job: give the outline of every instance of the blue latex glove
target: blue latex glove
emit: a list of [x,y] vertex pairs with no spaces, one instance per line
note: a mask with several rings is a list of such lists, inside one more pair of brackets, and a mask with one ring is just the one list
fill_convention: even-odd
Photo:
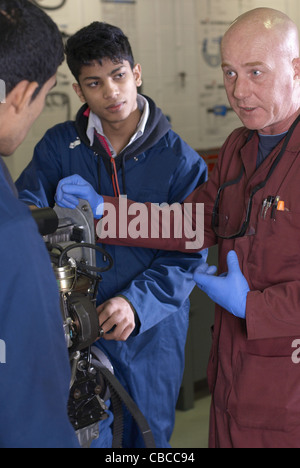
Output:
[[197,275],[204,274],[212,276],[217,272],[217,267],[215,266],[210,266],[206,263],[202,263],[195,271],[194,276]]
[[77,207],[80,199],[86,200],[90,205],[93,212],[94,218],[99,219],[103,216],[103,207],[104,201],[102,196],[98,195],[92,186],[79,175],[73,175],[61,180],[58,185],[55,197],[56,204],[62,207],[73,209]]
[[230,251],[227,258],[228,272],[227,274],[217,277],[211,275],[210,271],[204,273],[197,271],[194,276],[194,279],[200,289],[204,291],[213,301],[237,317],[245,319],[246,317],[246,302],[248,293],[250,290],[248,283],[246,279],[241,272],[237,255],[235,251]]

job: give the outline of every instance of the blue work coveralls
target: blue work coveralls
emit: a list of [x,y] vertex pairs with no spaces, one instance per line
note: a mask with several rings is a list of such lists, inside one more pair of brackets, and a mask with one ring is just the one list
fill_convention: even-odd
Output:
[[[147,419],[158,447],[168,447],[175,420],[175,409],[182,380],[185,362],[185,346],[189,320],[189,295],[194,287],[193,272],[206,258],[206,253],[187,254],[126,247],[108,246],[107,250],[114,260],[114,268],[105,274],[99,288],[98,305],[117,295],[123,295],[133,306],[137,315],[136,329],[126,342],[106,341],[102,339],[96,343],[111,360],[117,377],[136,403]],[[143,136],[119,154],[115,160],[121,193],[138,202],[168,203],[181,202],[198,186],[207,180],[207,168],[203,159],[172,130],[168,121],[151,99],[147,98],[150,106],[150,115]],[[75,122],[69,121],[50,129],[36,147],[33,159],[16,183],[21,198],[40,207],[53,205],[57,185],[60,180],[73,174],[79,174],[103,195],[114,196],[110,158],[96,137],[92,148],[86,136],[87,121],[87,106],[82,107]],[[126,415],[124,435],[124,447],[143,447],[143,441],[131,417]],[[98,253],[97,264],[103,266],[103,257]]]
[[1,342],[0,365],[0,448],[79,448],[79,443],[67,416],[67,406],[71,373],[59,303],[59,294],[46,247],[28,208],[18,201],[16,192],[3,162],[0,157],[0,316],[0,338]]

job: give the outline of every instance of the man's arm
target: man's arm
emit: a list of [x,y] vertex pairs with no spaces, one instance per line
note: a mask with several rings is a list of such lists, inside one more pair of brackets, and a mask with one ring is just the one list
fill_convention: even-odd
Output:
[[75,208],[79,202],[80,198],[87,200],[92,207],[95,219],[95,227],[99,242],[106,244],[147,248],[159,250],[176,251],[188,253],[194,253],[215,245],[217,240],[211,229],[211,222],[213,203],[207,183],[197,188],[182,204],[176,203],[170,205],[164,204],[160,205],[151,203],[138,203],[123,197],[103,197],[97,194],[91,185],[86,182],[78,175],[74,175],[59,181],[56,197],[57,204],[64,207]]
[[[216,244],[217,240],[211,229],[211,223],[213,204],[209,191],[210,182],[198,187],[182,204],[160,205],[149,203],[142,204],[123,198],[103,197],[103,218],[96,222],[96,232],[100,243],[107,244],[129,246],[190,253],[195,253]],[[140,229],[141,224],[144,232],[138,232],[136,225]]]
[[199,288],[203,291],[217,304],[230,313],[242,319],[246,320],[248,340],[258,340],[300,336],[299,298],[300,284],[297,280],[273,285],[263,290],[250,291],[249,285],[239,266],[239,261],[235,251],[230,251],[227,257],[228,272],[219,276],[213,276],[215,272],[200,268],[195,274],[194,278]]

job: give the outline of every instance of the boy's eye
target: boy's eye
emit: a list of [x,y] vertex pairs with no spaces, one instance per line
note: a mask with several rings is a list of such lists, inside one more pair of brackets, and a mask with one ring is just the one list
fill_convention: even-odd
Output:
[[121,79],[125,77],[125,73],[120,73],[116,75],[115,78],[116,79]]

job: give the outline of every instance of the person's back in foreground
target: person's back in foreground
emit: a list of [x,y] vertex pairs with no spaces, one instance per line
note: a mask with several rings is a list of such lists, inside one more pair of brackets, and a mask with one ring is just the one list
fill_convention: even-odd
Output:
[[56,82],[56,71],[63,59],[63,48],[60,34],[55,24],[44,12],[27,0],[0,0],[0,77],[6,88],[6,99],[0,105],[0,285],[0,448],[79,448],[78,440],[67,416],[67,403],[69,394],[70,368],[59,304],[59,297],[47,250],[27,207],[17,199],[17,192],[1,156],[8,156],[13,153],[25,137],[31,125],[43,109],[46,95]]

